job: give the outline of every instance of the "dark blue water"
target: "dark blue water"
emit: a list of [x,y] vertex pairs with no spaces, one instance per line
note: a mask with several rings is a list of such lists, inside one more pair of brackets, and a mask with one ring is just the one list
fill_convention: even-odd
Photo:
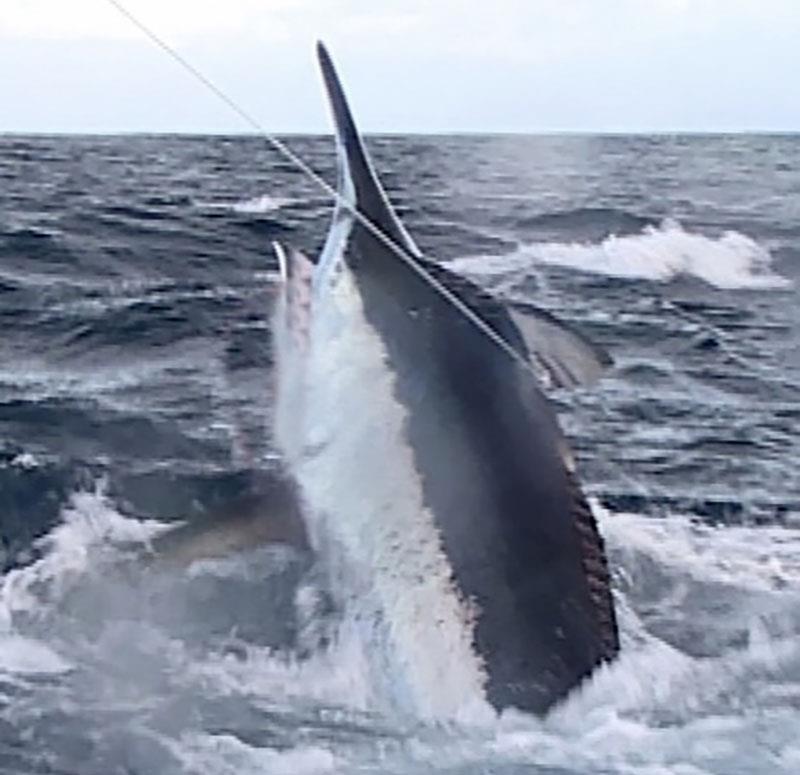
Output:
[[[617,368],[599,387],[555,396],[610,550],[623,634],[623,657],[543,722],[508,716],[491,725],[430,729],[349,703],[349,655],[335,652],[300,659],[293,652],[293,590],[311,561],[303,551],[272,545],[188,565],[150,565],[135,559],[167,522],[209,526],[261,507],[274,496],[276,461],[270,442],[270,315],[276,268],[269,243],[280,238],[313,253],[324,240],[331,209],[327,198],[259,139],[212,137],[37,138],[0,136],[0,507],[3,579],[0,588],[0,770],[20,772],[446,772],[793,773],[800,770],[800,477],[795,462],[800,454],[800,137],[382,137],[369,143],[387,188],[422,250],[509,298],[531,299],[575,323],[612,352]],[[289,138],[290,146],[332,181],[333,157],[330,138]]]

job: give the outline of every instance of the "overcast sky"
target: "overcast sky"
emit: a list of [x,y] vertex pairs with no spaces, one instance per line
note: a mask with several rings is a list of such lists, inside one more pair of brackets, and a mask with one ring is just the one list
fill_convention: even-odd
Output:
[[[317,37],[328,43],[361,124],[368,131],[629,131],[800,130],[800,0],[403,0],[120,0],[136,16],[160,35],[272,132],[327,132],[329,126],[312,48]],[[73,132],[149,131],[246,132],[241,120],[163,53],[105,0],[0,0],[0,131]]]

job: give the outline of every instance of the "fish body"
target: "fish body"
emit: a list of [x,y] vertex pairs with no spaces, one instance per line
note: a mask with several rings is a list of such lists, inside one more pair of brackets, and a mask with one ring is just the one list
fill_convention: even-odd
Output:
[[328,239],[316,263],[291,247],[277,246],[283,284],[273,321],[276,346],[276,439],[287,466],[299,484],[311,544],[327,568],[331,585],[341,593],[346,625],[358,632],[369,677],[400,707],[424,718],[452,719],[480,701],[498,710],[512,707],[542,715],[604,662],[613,659],[619,648],[612,593],[602,539],[582,493],[554,411],[533,372],[538,368],[557,386],[579,384],[608,366],[608,355],[545,311],[510,307],[423,256],[389,202],[372,165],[327,52],[320,45],[319,58],[337,133],[338,197]]

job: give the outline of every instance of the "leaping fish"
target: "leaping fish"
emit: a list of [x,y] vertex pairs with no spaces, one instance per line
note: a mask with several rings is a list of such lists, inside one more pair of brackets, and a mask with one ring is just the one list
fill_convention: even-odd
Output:
[[394,703],[426,719],[452,719],[477,699],[499,711],[510,707],[543,714],[620,649],[604,543],[575,475],[573,463],[553,409],[528,364],[535,363],[556,386],[581,384],[599,373],[611,362],[606,353],[541,309],[507,305],[423,255],[390,204],[360,137],[329,54],[319,43],[318,56],[335,126],[338,167],[338,197],[326,242],[317,262],[290,246],[276,245],[283,282],[273,326],[276,348],[275,439],[301,491],[310,542],[343,595],[349,624],[360,631],[370,672],[388,687]]

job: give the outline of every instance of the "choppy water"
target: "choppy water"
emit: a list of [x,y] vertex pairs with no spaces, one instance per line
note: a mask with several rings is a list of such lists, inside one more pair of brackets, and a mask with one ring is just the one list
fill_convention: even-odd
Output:
[[[489,724],[430,728],[363,706],[345,649],[300,660],[292,654],[294,589],[310,562],[300,551],[268,546],[183,568],[125,563],[173,520],[213,521],[271,479],[268,316],[275,280],[269,241],[280,237],[314,252],[326,233],[330,206],[308,182],[254,139],[185,137],[61,138],[0,137],[0,506],[4,574],[0,582],[0,771],[51,773],[367,773],[797,773],[800,769],[800,452],[800,137],[376,138],[370,143],[388,188],[422,248],[506,296],[533,299],[579,325],[614,353],[618,369],[597,388],[556,397],[610,550],[623,637],[623,657],[542,722],[511,714]],[[330,179],[333,159],[329,138],[293,138],[289,144]]]

